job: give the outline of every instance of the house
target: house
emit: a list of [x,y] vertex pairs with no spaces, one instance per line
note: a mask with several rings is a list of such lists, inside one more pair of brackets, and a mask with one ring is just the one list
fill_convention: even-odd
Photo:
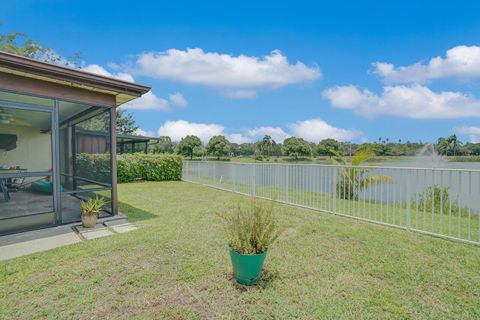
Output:
[[[102,216],[114,215],[118,214],[116,183],[116,147],[115,108],[148,92],[150,87],[124,81],[0,52],[0,234],[12,233],[24,230],[80,221],[80,200],[100,194],[110,199],[103,211]],[[103,146],[90,147],[90,153],[98,153],[103,160],[102,165],[95,165],[95,170],[87,172],[83,170],[78,155],[77,146],[81,139],[81,132],[94,131],[101,133]]]

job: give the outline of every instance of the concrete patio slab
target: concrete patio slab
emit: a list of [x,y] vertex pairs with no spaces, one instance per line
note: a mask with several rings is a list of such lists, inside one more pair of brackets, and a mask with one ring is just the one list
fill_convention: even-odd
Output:
[[135,230],[137,229],[137,227],[130,223],[125,223],[127,224],[123,224],[111,226],[111,229],[118,233],[123,233]]
[[58,234],[58,235],[49,236],[26,241],[19,242],[6,245],[0,246],[0,260],[5,260],[10,259],[21,256],[52,249],[63,246],[72,244],[77,243],[82,241],[78,235],[70,229],[70,232]]
[[94,228],[85,228],[82,226],[77,226],[75,227],[79,234],[84,238],[88,240],[96,239],[99,238],[113,235],[113,233],[106,228],[106,227],[101,224],[97,224]]
[[124,219],[109,220],[104,222],[103,224],[108,227],[116,226],[117,225],[122,225],[129,224],[131,223],[127,221],[129,220],[122,218]]
[[119,213],[119,215],[114,217],[107,217],[99,219],[96,226],[90,229],[87,229],[77,223],[29,231],[8,235],[0,236],[0,260],[6,260],[21,256],[52,249],[80,242],[86,240],[94,239],[113,235],[114,233],[122,233],[137,229],[137,227],[128,222],[123,214]]

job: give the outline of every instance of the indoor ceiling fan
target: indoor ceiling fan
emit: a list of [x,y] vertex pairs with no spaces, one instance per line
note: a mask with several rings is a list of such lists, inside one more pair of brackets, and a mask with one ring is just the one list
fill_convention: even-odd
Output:
[[0,124],[17,124],[23,126],[32,126],[32,124],[22,119],[20,119],[11,114],[6,111],[5,110],[4,108],[0,107]]

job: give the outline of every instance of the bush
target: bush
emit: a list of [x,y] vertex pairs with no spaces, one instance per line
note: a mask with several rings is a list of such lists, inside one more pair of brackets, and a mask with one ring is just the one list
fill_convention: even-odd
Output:
[[110,154],[91,154],[81,153],[76,155],[77,176],[83,177],[89,179],[101,182],[110,182],[111,178]]
[[449,192],[449,188],[436,185],[433,187],[427,187],[420,195],[419,193],[418,205],[413,198],[412,205],[412,209],[416,209],[417,204],[419,211],[424,210],[427,212],[433,212],[439,214],[442,212],[443,214],[447,214],[451,212],[455,214],[460,212],[461,215],[468,215],[469,210],[468,206],[459,207],[459,203],[457,199],[452,199]]
[[[119,183],[130,182],[137,180],[158,181],[163,181],[180,180],[182,173],[182,158],[176,155],[164,154],[147,154],[137,153],[135,154],[125,154],[117,155],[117,179]],[[83,153],[77,155],[77,170],[79,176],[102,182],[110,180],[110,154],[89,154]]]
[[225,224],[229,237],[230,244],[233,250],[241,254],[257,254],[265,252],[269,247],[278,237],[284,229],[279,227],[276,214],[274,208],[274,203],[271,201],[269,207],[256,198],[253,198],[250,207],[243,206],[239,204],[235,207],[225,214],[218,214],[222,219]]

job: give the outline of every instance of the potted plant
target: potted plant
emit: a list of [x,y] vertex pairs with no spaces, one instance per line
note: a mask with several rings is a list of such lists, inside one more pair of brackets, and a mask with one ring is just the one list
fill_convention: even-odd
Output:
[[83,199],[80,203],[81,207],[81,217],[82,223],[85,228],[90,228],[94,227],[105,203],[105,200],[102,198],[97,197],[91,198],[85,201]]
[[274,209],[273,202],[267,206],[258,199],[253,198],[250,206],[243,206],[239,204],[226,214],[219,214],[225,224],[229,239],[229,248],[234,274],[237,282],[244,285],[253,285],[259,280],[266,255],[270,246],[278,237],[282,231],[279,227]]

